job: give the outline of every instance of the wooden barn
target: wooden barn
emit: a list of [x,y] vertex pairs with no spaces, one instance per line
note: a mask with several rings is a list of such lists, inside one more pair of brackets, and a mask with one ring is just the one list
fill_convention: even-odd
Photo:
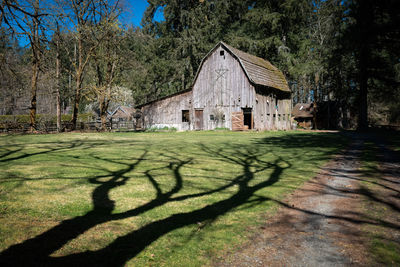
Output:
[[287,82],[282,72],[266,60],[249,54],[234,48],[220,41],[203,59],[194,79],[192,88],[175,94],[140,106],[143,116],[143,124],[144,128],[155,127],[174,127],[180,130],[211,130],[217,128],[228,128],[232,130],[243,130],[250,129],[269,130],[276,129],[283,130],[290,129],[291,95]]

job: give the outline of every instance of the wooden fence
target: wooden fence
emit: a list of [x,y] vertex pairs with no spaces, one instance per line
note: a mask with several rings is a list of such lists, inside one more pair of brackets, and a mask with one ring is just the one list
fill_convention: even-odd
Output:
[[[30,131],[30,124],[22,122],[0,122],[0,132],[7,133],[24,133]],[[138,131],[142,130],[140,125],[138,125],[133,121],[128,121],[110,122],[110,121],[106,123],[106,127],[108,131]],[[97,121],[92,121],[90,122],[77,122],[76,130],[87,131],[101,131],[101,122]],[[48,133],[57,131],[57,127],[56,123],[52,122],[46,122],[44,123],[38,123],[36,130],[40,132]],[[63,131],[71,131],[73,126],[71,122],[62,122],[62,127]]]

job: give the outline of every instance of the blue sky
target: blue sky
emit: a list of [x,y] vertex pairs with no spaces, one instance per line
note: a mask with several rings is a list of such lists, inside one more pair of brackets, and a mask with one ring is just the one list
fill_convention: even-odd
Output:
[[[148,5],[148,4],[147,0],[130,0],[132,1],[126,0],[125,5],[122,16],[122,22],[125,24],[133,23],[135,26],[139,26],[143,16],[143,14]],[[162,11],[158,10],[156,13],[155,18],[156,21],[159,21],[163,19],[163,16]]]
[[[149,4],[148,4],[147,0],[126,0],[124,3],[123,10],[120,19],[122,23],[127,25],[132,24],[136,26],[140,26],[140,25],[144,12]],[[26,36],[19,36],[19,44],[22,46],[28,46],[29,42]],[[158,9],[156,13],[154,18],[155,19],[153,20],[160,21],[164,19],[162,11],[162,9]]]

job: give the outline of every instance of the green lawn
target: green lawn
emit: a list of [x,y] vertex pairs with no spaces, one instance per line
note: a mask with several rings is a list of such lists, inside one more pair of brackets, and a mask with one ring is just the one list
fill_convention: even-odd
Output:
[[307,180],[313,177],[323,163],[346,144],[346,139],[336,133],[280,132],[221,132],[64,134],[54,135],[14,135],[0,136],[0,252],[0,263],[29,264],[36,262],[55,264],[158,266],[190,266],[209,265],[211,260],[234,248],[253,234],[267,213],[272,213],[279,206],[278,202]]

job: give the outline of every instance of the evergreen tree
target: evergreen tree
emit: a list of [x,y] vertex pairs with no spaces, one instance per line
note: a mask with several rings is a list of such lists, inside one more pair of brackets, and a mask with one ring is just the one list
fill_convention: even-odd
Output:
[[[151,98],[153,98],[189,88],[192,84],[194,76],[204,55],[220,40],[226,40],[231,27],[234,27],[248,11],[251,1],[207,1],[191,0],[193,1],[173,0],[166,1],[149,1],[149,6],[146,11],[143,20],[144,32],[154,37],[152,49],[152,53],[155,58],[149,60],[155,63],[150,63],[151,69],[156,77],[153,82],[146,85],[148,92],[151,92]],[[154,16],[159,9],[162,9],[165,20],[160,22],[154,22]]]
[[400,55],[400,30],[398,26],[400,22],[400,14],[396,8],[396,1],[392,0],[372,1],[374,0],[350,0],[345,2],[348,8],[347,26],[343,40],[346,42],[348,50],[354,53],[356,65],[354,77],[359,90],[358,97],[359,115],[358,124],[358,128],[364,131],[368,126],[368,104],[374,101],[383,101],[387,104],[392,103],[398,103],[400,90],[399,87],[398,70]]

